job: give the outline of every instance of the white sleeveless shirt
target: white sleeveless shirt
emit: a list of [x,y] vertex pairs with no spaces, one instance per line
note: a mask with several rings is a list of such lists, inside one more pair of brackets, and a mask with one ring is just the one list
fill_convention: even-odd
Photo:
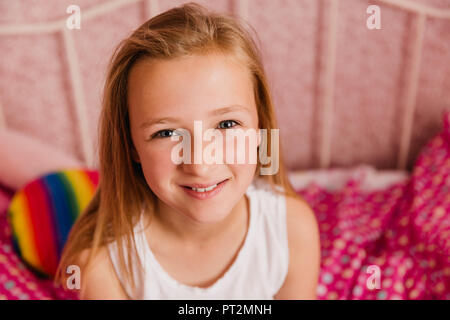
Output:
[[[110,257],[117,275],[128,295],[133,299],[156,300],[178,300],[215,299],[232,300],[236,299],[245,300],[271,300],[283,284],[287,274],[289,262],[289,255],[286,222],[286,201],[285,196],[274,193],[268,184],[260,178],[256,178],[246,191],[250,204],[250,216],[249,227],[244,242],[233,263],[221,278],[207,288],[189,286],[179,282],[169,275],[162,267],[153,254],[147,242],[143,229],[143,219],[134,227],[134,234],[138,256],[144,268],[144,273],[135,265],[134,276],[136,288],[133,292],[127,285],[119,271],[117,243],[113,242],[108,245]],[[126,248],[123,249],[126,255]]]

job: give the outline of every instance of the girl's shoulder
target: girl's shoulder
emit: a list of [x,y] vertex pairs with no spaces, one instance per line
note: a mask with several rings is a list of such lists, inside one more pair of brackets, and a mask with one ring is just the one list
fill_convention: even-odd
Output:
[[[314,212],[308,203],[300,198],[286,196],[286,223],[289,253],[289,267],[285,282],[276,296],[276,299],[316,299],[315,290],[317,284],[320,265],[320,234],[317,220]],[[302,290],[297,289],[302,287]]]
[[89,264],[87,264],[92,249],[90,248],[83,250],[79,256],[77,261],[77,265],[82,266],[81,275],[81,286],[79,294],[81,299],[129,299],[123,288],[117,276],[112,264],[108,250],[106,246],[102,246],[96,252]]

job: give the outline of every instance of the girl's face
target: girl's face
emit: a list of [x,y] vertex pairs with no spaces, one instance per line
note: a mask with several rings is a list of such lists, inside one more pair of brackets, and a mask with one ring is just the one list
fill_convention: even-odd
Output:
[[[132,140],[136,149],[135,160],[141,163],[144,175],[149,187],[164,204],[157,204],[175,211],[198,222],[217,222],[225,218],[242,197],[254,176],[256,164],[249,161],[247,148],[246,164],[236,163],[237,142],[232,145],[225,142],[226,128],[241,129],[253,129],[258,133],[258,118],[250,72],[245,66],[228,56],[217,54],[196,55],[169,60],[143,60],[134,65],[129,73],[128,94],[128,102]],[[194,164],[194,148],[196,137],[194,137],[194,121],[201,121],[202,133],[209,129],[219,129],[224,138],[223,157],[223,164],[206,164],[204,160],[199,164]],[[172,150],[181,141],[172,141],[170,136],[179,134],[179,128],[188,130],[191,138],[191,163],[176,164],[172,159]],[[223,181],[214,191],[215,195],[202,200],[200,195],[184,186],[198,184],[210,186]],[[234,148],[235,156],[233,163],[226,163],[226,148]],[[214,139],[202,142],[201,155],[209,144],[214,143]]]

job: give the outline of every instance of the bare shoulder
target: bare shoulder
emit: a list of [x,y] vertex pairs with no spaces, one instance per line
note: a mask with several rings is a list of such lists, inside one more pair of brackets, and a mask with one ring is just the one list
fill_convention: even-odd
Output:
[[279,291],[275,296],[275,299],[316,299],[316,289],[319,275],[320,265],[320,241],[318,224],[314,212],[307,202],[300,198],[286,197],[286,212],[289,253],[289,267],[286,279]]
[[310,205],[307,202],[300,198],[286,197],[286,214],[288,234],[289,244],[296,246],[301,245],[303,240],[318,240],[319,233],[317,220],[314,212]]
[[78,261],[78,266],[84,266],[81,270],[81,280],[80,299],[111,300],[124,300],[129,298],[125,292],[117,276],[109,255],[108,249],[105,247],[101,247],[94,256],[90,264],[85,267],[85,264],[90,254],[91,249],[86,249],[81,252]]

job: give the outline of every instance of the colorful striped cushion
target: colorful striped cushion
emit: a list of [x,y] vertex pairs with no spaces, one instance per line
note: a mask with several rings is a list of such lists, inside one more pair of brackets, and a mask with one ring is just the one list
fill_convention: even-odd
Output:
[[98,184],[98,172],[80,169],[73,169],[51,173],[32,181],[15,194],[8,209],[8,218],[12,230],[14,246],[19,255],[29,267],[40,275],[45,276],[51,276],[55,274],[62,250],[71,228],[74,222],[90,201]]

